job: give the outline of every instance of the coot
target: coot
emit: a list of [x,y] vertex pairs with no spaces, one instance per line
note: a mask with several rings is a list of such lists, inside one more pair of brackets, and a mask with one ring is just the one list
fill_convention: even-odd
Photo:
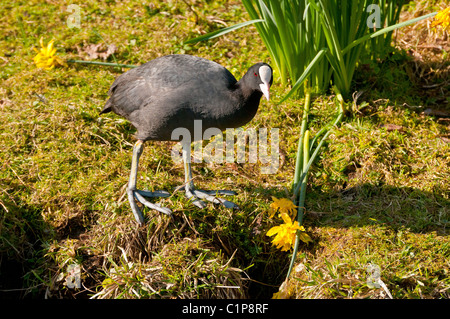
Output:
[[[131,169],[127,191],[131,208],[138,223],[143,224],[145,219],[135,200],[150,208],[171,216],[171,210],[148,201],[143,197],[167,197],[170,193],[163,191],[150,192],[136,189],[136,182],[139,158],[142,154],[144,142],[150,140],[166,141],[179,140],[179,136],[172,139],[172,132],[178,128],[186,128],[194,138],[194,120],[201,120],[202,133],[209,128],[217,128],[221,130],[240,127],[249,122],[256,114],[260,100],[263,95],[269,100],[269,90],[273,80],[272,69],[267,63],[258,63],[249,68],[239,82],[226,68],[210,60],[190,55],[168,55],[156,59],[128,71],[115,80],[108,92],[110,96],[101,113],[113,112],[127,119],[137,130],[137,141],[134,146]],[[216,191],[204,191],[195,189],[192,179],[190,160],[190,142],[182,142],[185,173],[185,190],[187,198],[192,198],[192,202],[199,207],[204,207],[203,199],[224,205],[231,208],[238,208],[234,203],[216,197]],[[218,191],[218,193],[228,195],[234,192]]]

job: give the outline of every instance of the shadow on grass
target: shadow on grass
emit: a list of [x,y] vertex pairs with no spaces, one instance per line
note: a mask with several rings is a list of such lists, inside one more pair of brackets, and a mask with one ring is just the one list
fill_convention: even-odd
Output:
[[24,204],[16,204],[12,201],[4,197],[0,197],[1,224],[0,231],[0,299],[19,299],[36,297],[39,292],[39,286],[43,283],[41,278],[43,269],[37,270],[36,265],[43,257],[45,253],[44,244],[48,235],[48,228],[42,218],[42,209]]
[[[52,226],[43,219],[44,209],[38,206],[31,206],[10,195],[0,197],[1,222],[0,227],[0,299],[20,300],[25,299],[64,298],[73,298],[73,293],[77,293],[79,298],[87,295],[88,291],[76,291],[65,289],[58,291],[53,290],[58,270],[57,265],[48,254],[52,254],[51,245],[56,242],[64,242],[65,240],[80,239],[90,229],[85,225],[84,219],[93,212],[82,212],[67,219],[67,222],[59,227]],[[85,268],[93,271],[85,279],[87,287],[92,281],[90,277],[98,271],[94,266],[99,266],[95,256],[84,256],[84,264],[92,263]],[[75,249],[72,254],[77,255]],[[62,287],[64,280],[60,282]]]
[[[318,252],[323,249],[324,242],[321,233],[327,229],[337,229],[351,231],[351,229],[362,228],[368,226],[381,227],[388,232],[395,233],[405,231],[421,234],[434,233],[439,236],[448,236],[450,232],[450,200],[436,193],[426,192],[410,187],[396,187],[385,185],[374,185],[366,183],[339,191],[333,191],[323,192],[317,189],[307,191],[307,212],[304,218],[303,223],[306,229],[313,230],[313,243],[308,245],[301,243],[299,254],[307,252],[309,256],[322,255]],[[279,289],[272,286],[280,285],[284,280],[291,255],[272,251],[270,258],[255,267],[255,271],[251,273],[254,279],[270,283],[272,287],[255,284],[249,291],[251,298],[270,297]]]
[[322,193],[317,191],[310,192],[307,202],[311,205],[309,216],[306,214],[305,223],[316,226],[347,227],[359,227],[367,225],[382,224],[394,230],[406,228],[413,232],[420,233],[435,232],[439,235],[447,237],[450,233],[450,200],[437,193],[426,192],[410,187],[396,187],[385,185],[362,184],[339,191],[334,191]]

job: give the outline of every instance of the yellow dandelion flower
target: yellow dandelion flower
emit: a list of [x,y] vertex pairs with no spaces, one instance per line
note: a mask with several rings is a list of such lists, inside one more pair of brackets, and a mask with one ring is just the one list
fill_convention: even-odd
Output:
[[42,68],[49,70],[56,66],[61,65],[66,65],[64,61],[59,57],[55,55],[56,50],[53,46],[54,40],[52,40],[45,46],[43,42],[43,38],[41,36],[40,42],[40,46],[41,46],[40,50],[34,49],[37,53],[37,54],[33,59],[37,67]]
[[298,230],[304,231],[303,226],[299,226],[298,221],[292,221],[288,214],[282,212],[281,216],[284,222],[285,223],[278,226],[273,227],[265,234],[270,237],[276,235],[272,241],[273,245],[279,248],[283,251],[289,250],[294,244],[296,235]]
[[440,26],[444,31],[449,31],[450,33],[450,7],[447,8],[441,11],[435,16],[435,20],[432,22],[431,26],[434,31],[436,27],[436,26]]
[[283,198],[279,199],[275,197],[272,197],[273,203],[270,204],[270,216],[268,217],[272,218],[278,210],[281,214],[285,213],[287,214],[293,218],[296,216],[296,210],[298,206],[294,205],[294,203],[290,200],[286,198]]

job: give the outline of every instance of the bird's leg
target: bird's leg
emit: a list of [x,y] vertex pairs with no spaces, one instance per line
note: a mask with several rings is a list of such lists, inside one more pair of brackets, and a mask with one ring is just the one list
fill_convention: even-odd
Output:
[[190,144],[188,143],[183,143],[182,146],[182,150],[184,166],[185,174],[185,191],[186,197],[187,197],[191,199],[192,197],[192,203],[198,207],[203,208],[207,205],[192,193],[195,189],[193,182],[192,171],[191,172],[190,150]]
[[167,192],[163,191],[158,191],[154,192],[139,190],[136,187],[137,175],[139,159],[143,151],[144,141],[138,140],[133,148],[133,152],[131,169],[129,181],[127,190],[128,198],[131,208],[136,220],[140,225],[144,224],[144,219],[143,215],[136,202],[136,200],[140,202],[144,205],[152,209],[154,209],[165,214],[170,215],[172,213],[170,209],[162,207],[157,204],[151,203],[147,201],[144,197],[167,197],[171,195]]
[[232,191],[223,190],[213,191],[197,190],[194,185],[193,180],[191,168],[190,153],[190,143],[182,143],[182,148],[183,158],[185,173],[185,189],[186,197],[192,199],[192,203],[198,207],[203,208],[207,205],[200,199],[204,199],[208,201],[212,202],[216,204],[221,204],[228,208],[233,208],[238,209],[239,207],[234,203],[214,196],[218,194],[225,195],[235,195],[236,193]]

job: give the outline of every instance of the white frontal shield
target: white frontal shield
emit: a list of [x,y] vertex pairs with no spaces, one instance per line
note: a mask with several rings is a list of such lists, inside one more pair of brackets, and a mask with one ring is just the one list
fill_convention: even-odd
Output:
[[259,68],[259,73],[261,80],[263,83],[260,84],[260,88],[263,94],[268,101],[270,98],[270,90],[269,92],[270,86],[270,81],[272,77],[272,72],[269,66],[264,65]]

